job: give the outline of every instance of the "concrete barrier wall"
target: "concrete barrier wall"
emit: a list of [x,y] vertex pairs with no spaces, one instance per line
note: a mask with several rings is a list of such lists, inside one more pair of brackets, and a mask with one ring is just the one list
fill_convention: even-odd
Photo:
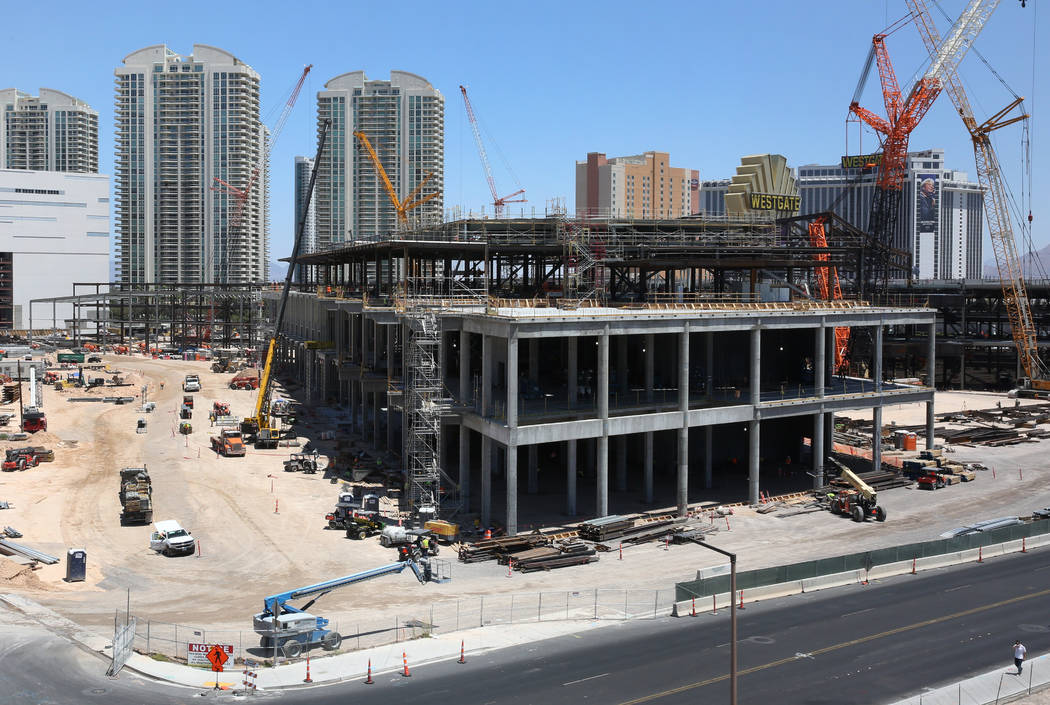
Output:
[[[873,567],[870,571],[859,570],[833,574],[773,585],[744,589],[743,602],[747,603],[861,583],[865,580],[873,580],[912,573],[913,561],[901,561]],[[928,570],[973,562],[977,562],[978,558],[987,559],[1022,551],[1022,540],[1013,540],[1000,544],[994,544],[981,548],[916,559],[913,564],[916,571]],[[729,608],[729,593],[720,593],[714,596],[714,603],[711,596],[696,598],[696,615]],[[671,616],[691,616],[693,607],[691,599],[674,603]],[[1026,550],[1041,546],[1050,545],[1050,534],[1026,538],[1023,544]],[[735,599],[740,599],[739,590]]]

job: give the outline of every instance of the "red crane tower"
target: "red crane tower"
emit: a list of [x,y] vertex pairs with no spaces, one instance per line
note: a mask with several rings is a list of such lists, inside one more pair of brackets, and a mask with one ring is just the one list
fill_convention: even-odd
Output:
[[[235,206],[233,214],[229,222],[228,233],[234,238],[239,236],[244,210],[252,190],[260,175],[259,168],[255,167],[246,185],[242,188],[236,187],[217,177],[213,178],[217,185],[210,188],[230,195],[235,199]],[[290,94],[282,111],[274,125],[267,140],[263,162],[266,162],[290,114],[308,74],[312,68],[312,64],[306,66]],[[221,267],[224,277],[228,279],[228,259],[224,253]]]
[[482,140],[477,120],[465,87],[460,84],[460,87],[469,121],[471,126],[492,198],[496,218],[500,217],[507,203],[523,203],[528,201],[524,198],[514,199],[514,197],[525,193],[525,189],[523,188],[505,196],[499,197],[486,152]]

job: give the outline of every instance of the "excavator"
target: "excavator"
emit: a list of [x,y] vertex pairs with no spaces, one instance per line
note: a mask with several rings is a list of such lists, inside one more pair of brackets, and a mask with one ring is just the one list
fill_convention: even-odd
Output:
[[841,469],[840,479],[850,484],[852,488],[839,491],[831,496],[829,509],[832,513],[850,516],[855,522],[861,522],[872,516],[879,522],[885,522],[887,515],[885,508],[877,504],[877,495],[874,489],[847,467],[832,458],[828,458]]
[[293,248],[280,302],[272,336],[268,344],[263,368],[258,385],[259,390],[254,414],[241,422],[241,432],[247,439],[253,439],[256,448],[276,448],[280,437],[280,429],[275,427],[272,422],[270,404],[273,382],[273,363],[276,346],[281,331],[290,289],[305,227],[307,215],[331,121],[326,119],[321,128],[318,147],[308,187],[297,226]]
[[[327,629],[330,621],[326,618],[312,615],[306,611],[321,597],[336,589],[389,575],[400,574],[407,568],[411,569],[418,581],[423,584],[448,580],[436,570],[433,561],[420,562],[410,553],[405,560],[327,581],[275,594],[264,598],[264,610],[253,616],[253,630],[261,636],[261,647],[279,649],[286,658],[295,658],[311,646],[319,644],[327,651],[339,649],[342,637],[337,631]],[[289,600],[313,597],[302,607],[295,607],[289,604]]]

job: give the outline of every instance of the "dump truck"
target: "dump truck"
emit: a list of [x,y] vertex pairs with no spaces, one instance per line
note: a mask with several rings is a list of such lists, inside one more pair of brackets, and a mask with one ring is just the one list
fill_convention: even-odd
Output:
[[211,437],[211,446],[213,451],[225,457],[244,457],[246,452],[241,433],[239,430],[225,429],[220,432],[220,435]]
[[140,523],[150,524],[153,515],[151,495],[152,491],[150,476],[146,467],[131,467],[120,470],[120,482],[119,499],[122,507],[121,518],[121,524]]

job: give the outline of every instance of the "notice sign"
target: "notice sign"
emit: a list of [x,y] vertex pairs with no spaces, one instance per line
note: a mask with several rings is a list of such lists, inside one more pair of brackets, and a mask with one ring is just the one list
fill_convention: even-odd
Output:
[[213,665],[207,656],[213,648],[217,648],[232,659],[234,652],[234,648],[232,645],[216,644],[194,643],[187,644],[187,664],[205,666],[211,667]]

